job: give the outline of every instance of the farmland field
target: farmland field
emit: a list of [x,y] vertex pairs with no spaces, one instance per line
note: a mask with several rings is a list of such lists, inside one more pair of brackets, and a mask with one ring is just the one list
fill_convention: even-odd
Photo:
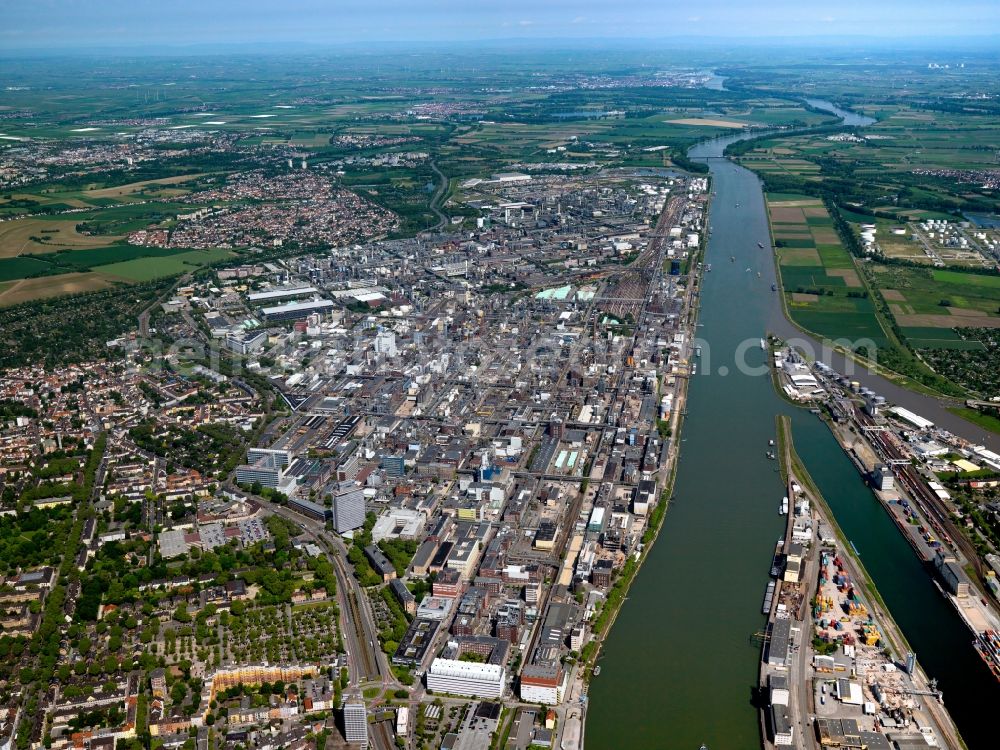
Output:
[[[910,220],[929,218],[955,218],[947,214],[960,210],[996,211],[996,193],[985,186],[981,171],[995,169],[994,153],[1000,140],[1000,128],[995,117],[980,113],[930,112],[896,102],[867,110],[879,120],[858,133],[815,133],[770,137],[750,143],[736,150],[741,165],[759,173],[770,191],[793,191],[798,184],[809,191],[815,185],[828,192],[839,204],[854,203],[891,215],[905,216]],[[888,241],[884,251],[889,256],[921,258],[918,245],[891,236],[880,226],[880,232]]]
[[107,288],[113,285],[113,280],[99,273],[92,272],[70,273],[53,276],[26,279],[0,284],[0,306],[4,307],[33,300],[94,291]]
[[84,199],[97,198],[118,198],[131,195],[149,188],[159,186],[172,186],[191,181],[204,177],[205,173],[182,175],[165,178],[146,180],[113,187],[85,191],[80,197]]
[[854,340],[869,339],[879,348],[888,346],[889,342],[877,318],[873,304],[858,275],[851,258],[840,242],[831,219],[821,201],[807,196],[768,194],[767,204],[783,288],[789,313],[798,325],[821,336]]
[[145,281],[187,272],[208,264],[234,257],[234,253],[228,250],[214,249],[210,250],[193,250],[173,255],[153,258],[141,258],[99,266],[101,275],[133,281]]
[[90,248],[104,246],[123,238],[119,236],[92,236],[80,234],[76,229],[79,219],[53,219],[42,217],[31,217],[8,221],[0,225],[0,258],[12,258],[19,255],[52,252],[62,249]]
[[142,259],[161,259],[183,255],[187,259],[192,259],[191,251],[185,249],[136,246],[122,244],[87,249],[65,250],[37,255],[24,255],[12,258],[0,258],[0,281],[23,279],[45,275],[49,277],[68,273],[100,269],[109,265],[117,265]]
[[873,277],[901,327],[913,325],[908,319],[914,315],[938,319],[930,326],[937,327],[988,327],[1000,322],[1000,276],[904,266],[873,265]]
[[19,257],[17,258],[0,258],[0,281],[9,281],[50,272],[52,268],[51,264],[39,259],[31,258]]
[[157,258],[180,255],[188,251],[181,249],[177,249],[123,245],[115,245],[106,247],[81,250],[59,252],[46,259],[61,267],[89,269],[110,264],[134,260],[138,258]]
[[877,264],[872,266],[871,278],[907,346],[919,353],[920,358],[938,373],[974,394],[989,397],[999,395],[1000,379],[1000,276],[978,273],[905,266]]

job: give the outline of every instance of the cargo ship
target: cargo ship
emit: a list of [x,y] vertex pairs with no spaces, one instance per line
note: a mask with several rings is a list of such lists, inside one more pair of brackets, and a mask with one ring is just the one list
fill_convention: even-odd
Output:
[[978,634],[974,643],[977,652],[990,669],[996,679],[1000,682],[1000,635],[995,630],[990,629]]
[[768,615],[770,612],[773,598],[776,587],[776,582],[773,580],[768,583],[763,602],[762,609],[762,614]]
[[775,552],[773,557],[772,564],[770,571],[770,576],[773,578],[781,577],[783,564],[783,555],[782,551],[784,544],[784,539],[779,539],[776,545]]

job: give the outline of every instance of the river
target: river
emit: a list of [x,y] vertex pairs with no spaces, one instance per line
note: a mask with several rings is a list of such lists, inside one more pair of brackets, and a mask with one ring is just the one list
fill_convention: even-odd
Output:
[[712,750],[760,747],[759,718],[751,699],[757,680],[760,649],[751,638],[766,624],[760,610],[774,545],[785,527],[777,508],[784,491],[776,463],[765,458],[778,413],[792,413],[795,445],[848,536],[853,540],[876,584],[928,674],[939,679],[946,701],[971,749],[990,747],[991,717],[974,706],[1000,698],[1000,689],[971,647],[971,637],[822,422],[806,411],[791,407],[775,394],[769,377],[745,373],[736,360],[763,369],[764,353],[757,342],[768,331],[781,332],[782,312],[778,294],[771,291],[775,273],[769,246],[768,226],[760,183],[754,174],[721,157],[725,146],[742,135],[697,144],[688,155],[708,162],[713,176],[712,232],[704,260],[714,268],[703,279],[699,335],[705,342],[700,368],[690,387],[674,499],[657,541],[636,578],[602,651],[601,674],[591,684],[584,745],[590,750],[695,750],[703,742]]

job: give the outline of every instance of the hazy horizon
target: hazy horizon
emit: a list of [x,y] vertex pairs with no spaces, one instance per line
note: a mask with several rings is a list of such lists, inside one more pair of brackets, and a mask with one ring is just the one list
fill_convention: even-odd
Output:
[[71,51],[99,48],[139,48],[228,47],[257,44],[331,47],[368,43],[543,42],[665,40],[681,44],[827,39],[831,42],[887,39],[901,44],[919,40],[931,45],[950,40],[987,41],[1000,34],[1000,15],[994,2],[969,1],[944,4],[922,0],[885,0],[875,8],[862,0],[848,0],[839,4],[809,0],[775,0],[764,5],[726,0],[704,0],[696,5],[668,0],[638,0],[609,7],[603,0],[552,0],[542,3],[519,0],[483,7],[457,0],[410,2],[403,0],[342,0],[333,7],[321,0],[291,0],[279,6],[259,0],[176,0],[168,4],[146,0],[9,0],[4,7],[5,24],[0,33],[3,51]]

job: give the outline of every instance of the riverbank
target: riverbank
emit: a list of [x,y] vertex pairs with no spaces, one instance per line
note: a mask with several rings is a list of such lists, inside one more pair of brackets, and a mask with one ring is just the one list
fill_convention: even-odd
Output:
[[[642,548],[639,556],[630,558],[609,593],[600,614],[592,623],[592,638],[584,648],[578,670],[583,674],[578,676],[585,684],[589,683],[606,637],[613,627],[635,578],[658,539],[673,493],[680,453],[681,438],[685,418],[690,378],[685,376],[678,386],[676,400],[670,417],[668,459],[661,471],[667,471],[660,490],[659,501],[650,512],[648,522],[642,538]],[[686,291],[685,314],[690,332],[696,331],[700,298],[696,291],[700,289],[703,272],[699,270],[698,258],[702,255],[699,251],[691,260],[689,278],[694,281]]]
[[[938,425],[975,443],[982,444],[995,451],[1000,451],[1000,424],[972,418],[955,407],[960,406],[959,400],[940,393],[906,375],[860,357],[848,348],[829,342],[828,337],[816,333],[794,320],[788,307],[770,216],[765,207],[769,241],[773,263],[768,275],[779,290],[777,305],[781,313],[775,316],[769,330],[777,336],[788,339],[795,337],[808,339],[814,348],[814,355],[838,371],[852,373],[852,377],[883,395],[893,402],[930,418]],[[808,98],[808,104],[841,117],[845,126],[862,127],[874,123],[874,119],[840,108],[830,102]],[[898,340],[876,305],[875,312],[884,335],[905,350],[905,345]],[[869,286],[866,271],[852,254],[851,264],[865,287]],[[747,137],[733,137],[721,140],[723,152],[730,145],[747,139]],[[784,136],[782,132],[776,132],[771,136]]]
[[[769,441],[775,438],[775,415],[791,414],[800,455],[862,554],[908,637],[955,701],[952,709],[972,747],[991,747],[992,722],[975,709],[978,699],[997,696],[997,684],[969,643],[967,632],[879,507],[826,427],[805,409],[794,409],[777,395],[768,376],[769,353],[754,345],[770,330],[782,339],[801,335],[783,319],[779,302],[769,288],[774,281],[774,258],[759,248],[770,239],[758,177],[721,156],[731,136],[696,146],[690,155],[709,164],[712,175],[711,233],[703,260],[714,267],[701,283],[697,335],[704,352],[687,392],[687,412],[669,512],[657,539],[629,587],[628,600],[602,644],[601,673],[588,687],[587,750],[661,750],[665,747],[749,748],[761,746],[760,710],[752,698],[759,684],[760,655],[752,637],[765,626],[760,604],[777,541],[788,521],[775,512],[785,489],[777,461],[767,460]],[[875,381],[873,387],[896,403],[894,386]],[[926,398],[901,403],[920,414]],[[865,372],[858,379],[872,383]]]

